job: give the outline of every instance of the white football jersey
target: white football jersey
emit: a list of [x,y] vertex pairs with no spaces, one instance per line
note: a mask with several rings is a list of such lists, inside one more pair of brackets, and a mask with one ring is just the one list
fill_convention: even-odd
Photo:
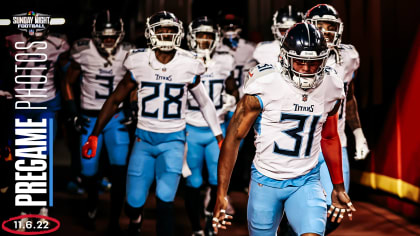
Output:
[[225,45],[221,44],[217,50],[230,52],[234,57],[235,61],[234,79],[235,79],[238,89],[240,97],[242,97],[243,93],[243,84],[245,77],[244,67],[248,61],[252,58],[253,53],[255,49],[255,45],[252,43],[244,39],[240,38],[238,43],[238,47],[234,50],[229,47]]
[[[61,54],[69,49],[69,45],[64,39],[54,36],[48,35],[46,40],[39,40],[45,43],[33,43],[30,48],[31,42],[22,34],[15,34],[6,37],[6,45],[9,49],[10,55],[14,58],[16,54],[22,54],[17,58],[20,60],[39,60],[38,62],[18,61],[15,62],[17,67],[26,68],[46,68],[44,69],[35,69],[15,70],[15,76],[28,76],[25,78],[17,79],[24,83],[16,83],[14,88],[16,95],[27,95],[30,88],[30,95],[43,95],[39,97],[24,97],[23,100],[38,103],[45,102],[53,99],[56,95],[56,89],[54,77],[55,66],[60,55]],[[16,49],[15,43],[19,42],[18,47],[28,47],[28,49]],[[34,84],[25,83],[22,81],[25,79]],[[42,76],[46,76],[46,83],[39,83],[45,81],[45,77]],[[43,61],[46,55],[46,61]],[[41,54],[45,54],[45,56],[39,55]],[[15,97],[19,99],[23,98]]]
[[155,55],[155,51],[148,49],[136,49],[131,51],[123,65],[132,73],[132,78],[138,83],[138,107],[139,107],[137,128],[152,132],[165,133],[170,133],[179,131],[184,129],[186,124],[185,117],[187,98],[188,93],[187,86],[194,83],[197,76],[205,72],[205,67],[200,61],[195,59],[187,52],[178,50],[172,60],[168,64],[163,64],[158,61]]
[[127,71],[123,66],[123,62],[130,49],[132,49],[132,45],[127,43],[123,43],[119,45],[117,50],[110,65],[106,59],[99,53],[94,43],[91,39],[81,39],[75,42],[71,51],[71,56],[74,61],[80,64],[82,73],[81,94],[81,108],[87,110],[100,110],[106,100],[115,89],[118,84],[123,78]]
[[296,88],[288,77],[273,66],[267,65],[258,65],[251,70],[244,86],[244,93],[257,96],[262,104],[262,110],[254,125],[256,153],[253,163],[258,171],[266,176],[278,180],[292,179],[309,173],[318,163],[318,156],[321,149],[321,131],[328,114],[333,108],[337,101],[344,98],[343,82],[338,78],[333,70],[327,70],[323,81],[317,88],[306,91]]
[[[342,62],[341,64],[336,63],[335,54],[333,54],[328,58],[327,62],[327,66],[335,69],[339,77],[344,83],[345,92],[347,93],[348,86],[353,79],[354,72],[358,69],[360,62],[359,55],[356,49],[351,45],[341,44],[338,49],[341,56]],[[339,120],[338,127],[340,138],[341,143],[343,147],[347,147],[347,138],[345,132],[346,105],[346,97],[344,101],[343,101],[339,110]]]
[[[206,72],[200,76],[202,82],[206,89],[209,93],[209,96],[212,100],[215,106],[220,123],[224,123],[224,113],[222,112],[223,102],[222,92],[223,92],[226,79],[228,78],[234,69],[234,64],[235,62],[233,56],[227,52],[215,52],[211,60],[208,64]],[[189,93],[188,98],[188,107],[186,115],[186,120],[188,124],[199,127],[208,127],[208,124],[201,113],[197,103],[191,93]]]
[[270,41],[260,42],[253,53],[253,57],[258,63],[259,64],[270,64],[275,65],[279,62],[280,48],[280,41],[276,40],[272,41]]

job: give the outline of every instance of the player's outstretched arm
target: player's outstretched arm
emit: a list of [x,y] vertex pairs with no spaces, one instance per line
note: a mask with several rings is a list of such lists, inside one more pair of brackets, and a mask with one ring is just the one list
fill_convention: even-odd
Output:
[[199,106],[200,110],[217,140],[219,144],[223,142],[223,136],[221,128],[219,122],[214,104],[210,98],[204,86],[201,82],[200,78],[198,77],[195,82],[188,87],[194,98],[197,102]]
[[354,95],[354,82],[350,82],[347,94],[346,111],[346,122],[350,127],[353,132],[355,137],[356,151],[354,158],[356,160],[361,160],[365,159],[369,152],[369,147],[368,149],[367,141],[363,133],[359,116],[356,97]]
[[[113,92],[107,99],[102,107],[97,119],[93,130],[87,141],[84,145],[82,149],[82,155],[87,158],[93,158],[96,154],[96,150],[97,138],[100,133],[115,113],[117,112],[119,104],[124,100],[137,85],[131,78],[131,74],[130,75],[129,71],[119,83],[117,87]],[[91,151],[91,154],[88,152]]]
[[337,217],[339,217],[337,221],[339,223],[341,222],[346,211],[351,221],[352,217],[352,211],[356,211],[349,197],[345,191],[343,176],[342,163],[342,150],[339,136],[337,126],[338,128],[338,116],[337,111],[340,105],[340,102],[337,103],[333,110],[329,113],[325,123],[323,127],[322,132],[321,146],[325,161],[328,167],[331,178],[333,185],[333,190],[331,194],[332,203],[330,208],[328,211],[328,216],[333,215],[331,221],[335,221]]
[[228,127],[226,137],[221,149],[218,165],[218,186],[216,204],[214,210],[213,227],[216,233],[219,228],[226,229],[226,225],[230,225],[230,222],[226,221],[233,217],[226,215],[225,211],[227,207],[227,203],[226,196],[233,168],[236,161],[240,142],[247,134],[261,111],[261,106],[258,99],[254,96],[250,95],[245,95],[239,102]]

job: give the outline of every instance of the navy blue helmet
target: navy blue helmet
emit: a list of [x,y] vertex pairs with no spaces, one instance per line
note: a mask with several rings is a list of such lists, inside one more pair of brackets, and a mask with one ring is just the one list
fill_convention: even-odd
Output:
[[[296,24],[287,31],[281,46],[281,53],[280,53],[282,65],[285,69],[285,71],[295,86],[302,89],[316,88],[322,81],[325,65],[329,52],[326,41],[322,33],[313,25],[305,22]],[[315,71],[308,73],[304,73],[297,71],[294,67],[294,63],[298,63],[318,66]]]
[[271,28],[275,39],[279,40],[279,41],[283,39],[283,36],[286,31],[293,25],[302,21],[302,17],[300,12],[298,12],[290,5],[287,6],[289,7],[280,9],[274,13],[273,18],[273,24]]
[[325,4],[318,4],[306,12],[305,17],[305,21],[313,24],[323,32],[325,37],[326,37],[327,43],[329,47],[334,47],[338,46],[341,42],[341,38],[343,31],[344,26],[341,20],[337,11],[331,5]]

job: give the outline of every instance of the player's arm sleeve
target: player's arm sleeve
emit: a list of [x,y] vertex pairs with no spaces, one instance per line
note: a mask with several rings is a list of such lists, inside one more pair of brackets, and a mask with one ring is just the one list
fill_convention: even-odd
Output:
[[208,95],[204,86],[201,82],[198,82],[197,85],[189,89],[195,99],[199,105],[200,109],[200,110],[212,131],[215,137],[222,134],[222,132],[217,115],[215,107],[213,103]]
[[342,150],[338,130],[338,115],[337,111],[340,106],[340,102],[337,103],[333,110],[329,114],[323,126],[322,133],[321,146],[323,155],[329,171],[331,178],[333,184],[339,184],[343,183],[342,156]]

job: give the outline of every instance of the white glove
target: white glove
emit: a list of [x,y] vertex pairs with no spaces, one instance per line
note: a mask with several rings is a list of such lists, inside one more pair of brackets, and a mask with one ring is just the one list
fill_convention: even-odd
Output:
[[223,99],[222,113],[225,114],[234,108],[236,104],[236,98],[233,96],[225,92],[222,93]]
[[368,147],[366,138],[365,137],[361,128],[358,128],[353,131],[355,137],[355,141],[356,151],[354,158],[356,160],[364,160],[370,151]]

